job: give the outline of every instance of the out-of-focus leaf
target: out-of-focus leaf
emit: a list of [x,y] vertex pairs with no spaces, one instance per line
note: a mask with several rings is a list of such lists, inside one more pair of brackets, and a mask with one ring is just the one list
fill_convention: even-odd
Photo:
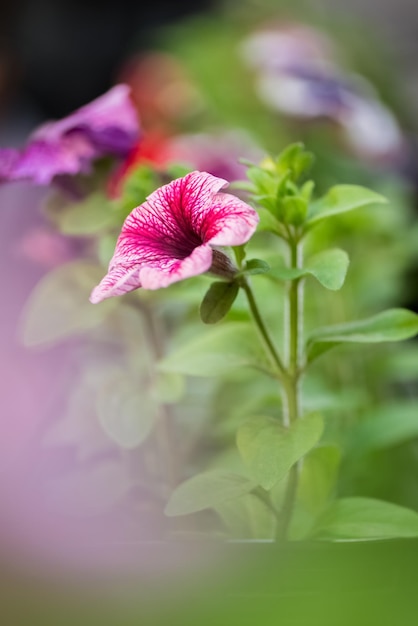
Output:
[[307,343],[308,361],[313,360],[332,347],[341,343],[374,343],[398,341],[410,338],[418,334],[418,315],[411,311],[401,308],[388,310],[366,319],[343,324],[320,328],[311,333]]
[[240,496],[251,491],[256,486],[253,482],[247,478],[238,474],[216,470],[209,471],[196,475],[178,486],[173,492],[165,508],[165,513],[169,516],[183,515],[214,507],[226,501]]
[[153,382],[152,391],[153,396],[159,403],[168,404],[178,402],[183,396],[185,389],[185,381],[183,376],[179,374],[171,372],[156,372]]
[[341,288],[344,283],[349,263],[349,259],[347,253],[340,249],[335,248],[324,251],[315,255],[307,260],[303,268],[292,268],[281,265],[272,268],[271,275],[282,280],[293,280],[310,275],[314,276],[325,288],[332,290],[337,290]]
[[362,421],[352,430],[350,438],[350,446],[355,454],[363,453],[372,450],[380,449],[398,445],[412,439],[418,438],[418,401],[404,402],[393,402],[379,407],[363,416]]
[[225,501],[215,507],[214,508],[232,534],[234,538],[266,539],[270,539],[274,536],[275,522],[275,518],[272,511],[262,500],[252,493],[247,493],[240,497]]
[[123,448],[135,448],[144,441],[152,429],[158,409],[158,405],[146,388],[141,389],[140,385],[127,377],[117,376],[109,378],[100,388],[97,399],[97,411],[100,423],[110,438]]
[[271,489],[280,479],[284,477],[293,465],[311,449],[315,446],[321,436],[323,428],[323,419],[318,413],[309,414],[293,423],[289,428],[285,428],[275,419],[262,416],[251,418],[240,427],[237,434],[237,445],[243,460],[250,472],[253,479],[266,490]]
[[103,269],[95,264],[85,261],[75,261],[59,267],[46,275],[35,287],[29,297],[24,309],[20,325],[20,334],[24,344],[28,346],[33,346],[47,344],[55,342],[99,325],[118,303],[113,299],[109,299],[99,305],[94,305],[89,302],[89,296],[93,288],[103,278]]
[[311,532],[311,536],[318,539],[383,539],[407,537],[418,537],[418,512],[402,507],[392,503],[378,500],[360,497],[352,497],[334,501],[318,518]]
[[96,234],[113,226],[121,225],[122,220],[116,211],[113,204],[104,193],[96,192],[81,201],[71,205],[63,207],[60,213],[56,213],[55,217],[59,231],[65,235],[82,236],[88,236]]
[[107,267],[114,253],[117,239],[117,235],[115,234],[107,233],[98,240],[97,245],[97,252],[99,260],[103,265],[103,267]]
[[274,216],[270,211],[265,208],[257,208],[260,219],[257,228],[258,231],[267,231],[272,232],[282,237],[285,235],[285,232],[282,225]]
[[321,510],[329,497],[336,482],[338,469],[341,457],[341,453],[338,447],[334,445],[320,445],[307,454],[304,460],[299,481],[298,496],[310,512],[315,513]]
[[261,352],[256,334],[252,326],[244,322],[232,322],[221,326],[207,329],[207,331],[178,348],[161,360],[158,367],[163,371],[176,372],[192,376],[224,376],[239,367],[252,367],[265,369],[268,365],[264,356]]
[[311,204],[310,210],[308,214],[307,227],[312,226],[327,218],[331,217],[335,215],[373,204],[387,203],[387,199],[381,195],[362,186],[350,185],[338,185],[331,188],[325,196]]

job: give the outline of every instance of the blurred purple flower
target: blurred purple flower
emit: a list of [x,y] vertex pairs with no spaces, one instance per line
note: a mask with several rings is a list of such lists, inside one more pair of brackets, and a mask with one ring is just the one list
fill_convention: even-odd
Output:
[[108,297],[120,295],[141,287],[154,290],[210,270],[226,274],[232,270],[228,257],[213,249],[213,246],[231,246],[240,245],[248,241],[257,227],[258,215],[254,209],[233,195],[219,192],[228,182],[223,179],[215,177],[205,172],[194,171],[158,189],[149,196],[146,202],[132,211],[125,221],[107,274],[91,294],[91,302],[96,303]]
[[346,142],[354,152],[362,157],[379,160],[398,160],[405,149],[404,137],[396,118],[382,102],[372,85],[364,78],[356,74],[342,72],[336,62],[336,53],[328,39],[321,33],[311,28],[285,25],[281,28],[267,28],[254,33],[242,43],[243,58],[256,72],[256,89],[261,100],[272,109],[293,117],[308,120],[323,118],[334,122],[342,129]]
[[26,145],[22,150],[0,149],[0,181],[28,179],[39,185],[48,185],[56,175],[88,172],[91,163],[94,159],[107,155],[122,157],[126,155],[138,139],[139,133],[139,122],[137,113],[130,97],[130,88],[126,85],[120,84],[115,86],[106,93],[62,120],[44,123],[30,137]]

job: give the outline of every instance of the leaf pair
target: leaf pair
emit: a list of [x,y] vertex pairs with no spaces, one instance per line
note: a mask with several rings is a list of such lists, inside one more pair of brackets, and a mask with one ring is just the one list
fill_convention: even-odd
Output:
[[182,483],[172,494],[166,508],[166,514],[171,516],[188,514],[219,505],[228,500],[239,497],[260,486],[268,490],[284,477],[292,466],[311,449],[315,446],[321,436],[323,425],[321,416],[315,413],[307,416],[294,424],[288,429],[281,426],[278,421],[267,417],[256,417],[247,421],[238,431],[237,444],[243,460],[249,472],[249,477],[220,470],[214,470],[197,475]]

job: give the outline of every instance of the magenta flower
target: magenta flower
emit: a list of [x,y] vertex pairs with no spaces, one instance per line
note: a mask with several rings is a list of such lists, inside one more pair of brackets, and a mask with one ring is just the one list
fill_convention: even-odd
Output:
[[246,243],[255,231],[259,217],[254,209],[233,195],[219,192],[228,182],[205,172],[194,171],[181,178],[177,179],[153,192],[142,205],[134,209],[126,219],[118,239],[113,257],[110,262],[108,273],[93,291],[90,298],[91,302],[96,303],[108,297],[120,295],[141,287],[152,290],[165,287],[175,282],[209,271],[232,275],[232,267],[227,256],[213,248],[217,246],[234,246]]
[[139,138],[139,122],[135,108],[130,99],[130,88],[126,85],[121,84],[115,86],[102,96],[82,107],[67,117],[55,122],[48,122],[38,128],[30,137],[26,145],[22,150],[0,149],[0,181],[28,179],[37,184],[46,185],[50,183],[54,176],[62,174],[76,174],[89,171],[90,164],[96,158],[107,155],[125,156]]

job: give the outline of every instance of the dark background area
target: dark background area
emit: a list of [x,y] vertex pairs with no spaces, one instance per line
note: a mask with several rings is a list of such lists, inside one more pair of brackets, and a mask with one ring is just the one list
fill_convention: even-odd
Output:
[[58,0],[17,0],[0,6],[0,113],[8,117],[21,108],[32,108],[34,115],[47,118],[59,118],[93,99],[105,91],[114,83],[118,69],[132,50],[139,51],[151,46],[159,27],[180,20],[189,15],[203,12],[217,4],[215,0],[175,0],[154,0],[148,3],[125,0]]
[[[129,0],[17,0],[0,2],[0,122],[5,115],[10,116],[10,107],[16,112],[20,107],[33,108],[34,114],[44,118],[57,118],[63,116],[101,94],[114,82],[118,69],[130,52],[150,48],[160,26],[179,21],[188,16],[204,12],[225,4],[219,0],[156,0],[148,3]],[[418,77],[415,59],[418,53],[418,3],[414,0],[352,0],[349,4],[344,0],[302,0],[294,5],[301,12],[305,6],[321,18],[332,15],[367,23],[385,43],[405,80],[405,91],[414,101],[418,101]],[[270,2],[279,11],[293,5],[286,0]],[[253,10],[257,13],[257,2]]]

